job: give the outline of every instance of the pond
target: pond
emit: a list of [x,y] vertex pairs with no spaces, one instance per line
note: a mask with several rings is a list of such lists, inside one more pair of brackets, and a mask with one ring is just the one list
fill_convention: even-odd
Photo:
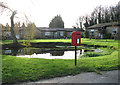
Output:
[[[9,45],[2,46],[4,47],[2,51],[2,54],[5,55],[12,55],[18,57],[22,57],[33,58],[37,58],[52,59],[74,59],[75,57],[75,53],[74,46],[70,46],[72,45],[69,43],[52,42],[48,43],[50,42],[48,42],[43,42],[39,43],[32,43],[32,46],[31,47],[15,48],[10,48],[13,46]],[[102,51],[98,49],[93,47],[92,48],[87,46],[88,47],[84,46],[81,46],[83,47],[78,46],[77,49],[77,56],[80,57],[82,55],[86,52],[100,52]]]
[[[67,48],[63,46],[56,46],[56,48],[37,48],[31,47],[27,48],[27,47],[19,49],[6,49],[2,50],[2,53],[5,55],[12,55],[18,57],[22,57],[33,58],[37,58],[52,59],[74,59],[75,57],[75,52],[73,48],[75,47],[69,46]],[[77,50],[77,56],[83,55],[84,52],[88,52],[89,51],[90,52],[97,51],[92,49],[91,50],[81,49],[79,50]]]

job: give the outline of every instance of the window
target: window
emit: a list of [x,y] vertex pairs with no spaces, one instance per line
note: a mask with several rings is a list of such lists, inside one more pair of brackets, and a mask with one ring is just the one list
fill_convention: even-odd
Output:
[[113,31],[114,34],[118,33],[117,32],[117,28],[114,28]]
[[16,35],[16,38],[19,39],[20,38],[19,35]]
[[90,31],[90,35],[94,35],[94,29],[91,29]]
[[94,32],[94,29],[91,29],[90,32]]
[[60,36],[64,36],[64,32],[60,32]]
[[4,36],[7,36],[8,34],[8,32],[4,32]]
[[9,54],[13,51],[9,50],[5,50],[6,55],[7,54]]
[[45,36],[50,36],[50,32],[45,32]]
[[4,36],[8,36],[6,37],[10,36],[10,32],[4,32]]
[[101,35],[99,32],[98,34],[99,38]]
[[57,32],[55,32],[55,35],[57,35]]
[[23,35],[23,32],[21,30],[20,34]]
[[70,32],[70,36],[72,36],[72,32]]

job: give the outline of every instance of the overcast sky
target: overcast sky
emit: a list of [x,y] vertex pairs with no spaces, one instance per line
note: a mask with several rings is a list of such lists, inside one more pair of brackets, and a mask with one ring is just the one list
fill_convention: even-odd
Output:
[[[65,24],[65,28],[70,28],[74,25],[75,25],[76,22],[79,17],[80,16],[90,14],[94,9],[96,7],[100,5],[105,6],[112,6],[110,5],[114,6],[120,1],[118,0],[0,0],[1,1],[7,3],[9,6],[10,7],[14,9],[14,10],[18,10],[19,12],[19,14],[25,13],[31,21],[35,22],[36,26],[43,27],[48,27],[50,22],[54,16],[57,16],[55,15],[60,14]],[[0,23],[5,24],[5,23],[10,22],[8,15],[7,14],[7,18],[4,12],[3,15],[0,15]]]

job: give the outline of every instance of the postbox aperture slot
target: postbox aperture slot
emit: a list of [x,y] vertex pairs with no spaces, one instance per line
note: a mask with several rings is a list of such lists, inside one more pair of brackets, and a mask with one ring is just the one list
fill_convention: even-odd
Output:
[[77,34],[75,35],[79,35],[81,34]]

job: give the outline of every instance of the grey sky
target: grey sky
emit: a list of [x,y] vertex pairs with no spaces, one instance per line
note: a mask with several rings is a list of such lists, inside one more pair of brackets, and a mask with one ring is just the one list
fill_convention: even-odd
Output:
[[[16,10],[18,10],[20,14],[19,13],[19,17],[22,13],[24,13],[28,16],[31,21],[35,22],[36,25],[40,27],[48,27],[49,23],[52,18],[58,14],[60,14],[61,15],[63,20],[65,24],[65,27],[68,28],[74,26],[76,22],[79,17],[79,16],[84,15],[90,14],[90,12],[92,12],[95,7],[100,5],[105,6],[109,6],[113,5],[113,6],[117,4],[120,1],[118,0],[0,0],[1,1],[5,2],[11,7]],[[6,18],[5,12],[3,16],[2,14],[0,17],[0,23],[4,24],[8,22],[9,22],[9,17],[7,16]],[[22,18],[18,18],[21,20],[22,20]],[[16,21],[19,19],[14,20]]]

